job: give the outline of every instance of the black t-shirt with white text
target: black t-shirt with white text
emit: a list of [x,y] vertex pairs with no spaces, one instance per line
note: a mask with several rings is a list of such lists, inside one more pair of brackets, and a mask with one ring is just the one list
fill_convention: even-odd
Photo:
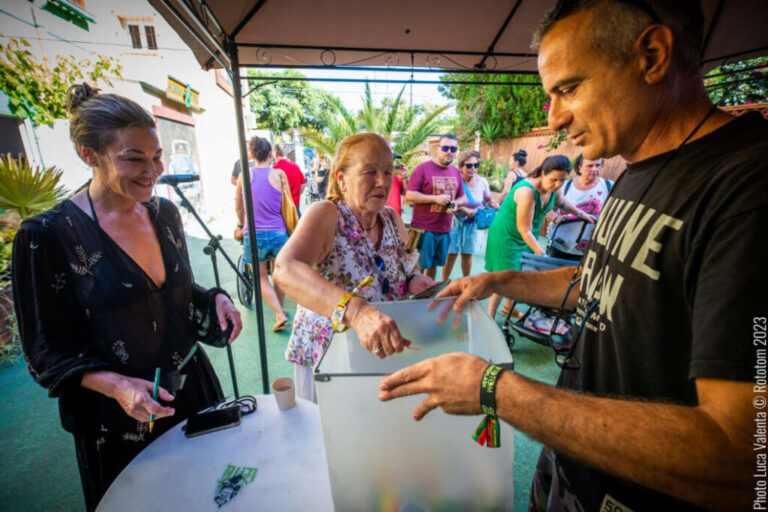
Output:
[[[671,151],[628,166],[614,188],[603,210],[582,263],[584,267],[577,312],[577,323],[597,300],[574,352],[580,368],[563,370],[557,386],[596,395],[697,406],[695,378],[754,381],[756,352],[753,342],[754,325],[768,317],[768,169],[768,123],[758,115],[745,115],[682,147],[675,157]],[[687,510],[687,506],[667,496],[592,469],[557,453],[555,467],[559,479],[560,503],[577,501],[584,510],[601,510],[608,503],[632,510],[661,509]]]

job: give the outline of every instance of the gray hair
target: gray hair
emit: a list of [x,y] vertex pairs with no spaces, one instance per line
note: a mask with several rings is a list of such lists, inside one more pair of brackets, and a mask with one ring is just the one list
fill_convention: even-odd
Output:
[[279,143],[275,145],[275,151],[278,156],[282,157],[286,157],[288,151],[285,143]]
[[578,2],[566,2],[574,5],[569,9],[561,9],[561,13],[556,13],[557,9],[550,11],[540,23],[534,34],[531,47],[535,51],[539,50],[542,40],[559,20],[581,11],[587,11],[592,15],[588,35],[588,43],[591,48],[605,56],[609,61],[619,65],[624,64],[633,56],[633,47],[639,36],[646,28],[655,23],[660,23],[670,28],[674,37],[673,59],[677,64],[678,69],[686,74],[699,75],[701,66],[700,61],[704,19],[699,0],[648,0],[644,2],[658,17],[660,21],[656,21],[646,10],[629,2],[623,2],[619,0],[585,0]]

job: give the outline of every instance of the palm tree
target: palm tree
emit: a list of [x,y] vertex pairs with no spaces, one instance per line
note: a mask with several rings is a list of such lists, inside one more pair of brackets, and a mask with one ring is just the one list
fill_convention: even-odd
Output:
[[322,152],[329,156],[333,155],[340,141],[347,136],[364,131],[376,133],[385,138],[392,146],[393,151],[401,155],[403,163],[409,167],[412,159],[416,156],[419,147],[429,135],[437,131],[442,123],[439,116],[450,107],[448,105],[436,108],[424,113],[403,103],[402,98],[405,89],[405,85],[392,102],[383,102],[382,106],[375,106],[370,87],[366,82],[363,98],[363,108],[356,116],[349,112],[339,98],[328,95],[326,99],[331,115],[326,129],[322,131],[311,129],[303,129],[304,137]]

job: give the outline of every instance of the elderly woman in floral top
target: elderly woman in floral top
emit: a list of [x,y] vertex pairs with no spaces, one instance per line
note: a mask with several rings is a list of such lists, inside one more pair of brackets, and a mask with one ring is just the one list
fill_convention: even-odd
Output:
[[[378,357],[382,358],[402,351],[411,342],[403,338],[393,320],[368,304],[369,301],[392,301],[405,299],[408,293],[419,293],[436,283],[417,271],[417,253],[408,253],[405,248],[406,230],[399,215],[385,205],[392,184],[393,162],[391,150],[383,137],[369,133],[362,133],[345,138],[340,144],[331,168],[328,199],[314,204],[302,218],[296,230],[277,257],[273,278],[298,305],[285,358],[295,364],[296,386],[299,396],[316,401],[312,372],[313,367],[326,348],[336,325],[337,330],[347,327],[355,330],[363,346]],[[368,276],[372,276],[374,284],[360,289],[358,295],[348,298],[348,294]],[[346,300],[346,307],[338,306]]]

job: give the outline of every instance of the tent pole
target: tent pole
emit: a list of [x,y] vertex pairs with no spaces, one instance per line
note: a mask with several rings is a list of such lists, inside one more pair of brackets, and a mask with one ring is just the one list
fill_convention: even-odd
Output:
[[263,308],[258,260],[255,224],[253,213],[253,203],[251,194],[246,192],[251,191],[251,184],[246,146],[244,119],[242,109],[242,93],[238,49],[237,45],[231,39],[228,43],[231,66],[234,104],[241,164],[244,195],[248,230],[250,242],[250,247],[244,247],[244,250],[250,250],[253,270],[254,303],[256,307],[260,358],[263,390],[263,394],[269,394],[269,381]]

